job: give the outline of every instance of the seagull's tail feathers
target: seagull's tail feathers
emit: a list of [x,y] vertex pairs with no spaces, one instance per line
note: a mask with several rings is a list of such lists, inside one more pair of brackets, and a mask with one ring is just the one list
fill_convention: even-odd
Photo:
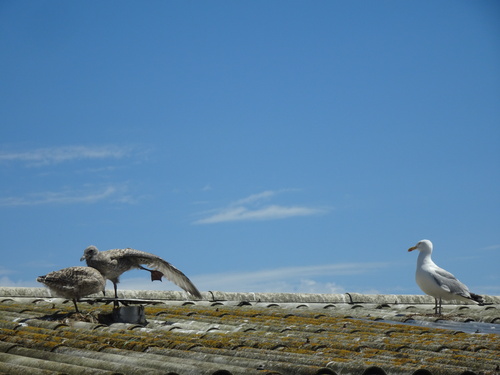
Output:
[[55,284],[59,285],[60,283],[62,288],[68,288],[62,282],[66,280],[62,279],[62,281],[60,278],[54,277],[50,274],[43,276],[39,276],[36,281],[45,284],[46,286],[50,286]]
[[471,299],[480,304],[483,304],[484,302],[484,300],[482,296],[472,293],[470,293]]

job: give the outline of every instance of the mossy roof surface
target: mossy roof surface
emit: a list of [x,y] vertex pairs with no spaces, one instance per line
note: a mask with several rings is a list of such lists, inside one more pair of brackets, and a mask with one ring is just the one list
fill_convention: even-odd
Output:
[[132,306],[143,306],[147,323],[113,323],[108,319],[114,305],[100,296],[89,297],[78,303],[82,314],[73,314],[73,304],[67,300],[51,297],[45,288],[0,288],[0,373],[23,374],[199,374],[221,375],[238,374],[357,374],[361,375],[404,374],[464,374],[500,374],[500,297],[486,296],[486,305],[445,304],[443,317],[433,315],[433,299],[423,296],[338,294],[223,293],[219,292],[204,292],[204,300],[190,301],[181,292],[121,291],[119,297]]

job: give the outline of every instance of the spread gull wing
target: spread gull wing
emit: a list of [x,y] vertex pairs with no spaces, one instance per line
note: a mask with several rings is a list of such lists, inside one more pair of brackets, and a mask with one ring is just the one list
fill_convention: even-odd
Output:
[[153,254],[129,248],[113,253],[112,258],[120,258],[119,262],[125,261],[133,268],[143,265],[150,267],[162,273],[166,278],[197,298],[202,298],[201,294],[195,286],[184,273],[165,260]]

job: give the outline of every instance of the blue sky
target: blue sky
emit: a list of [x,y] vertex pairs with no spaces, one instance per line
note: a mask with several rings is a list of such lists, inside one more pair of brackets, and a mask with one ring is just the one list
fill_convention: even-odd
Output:
[[[405,251],[423,237],[434,241],[434,261],[454,274],[477,293],[500,295],[500,146],[500,4],[496,1],[257,1],[247,2],[155,1],[85,2],[9,0],[0,2],[0,180],[0,253],[0,286],[37,286],[36,276],[77,264],[85,247],[92,244],[101,249],[131,247],[155,253],[184,271],[201,290],[340,293],[347,292],[421,294],[413,279],[417,255]],[[144,272],[134,271],[122,276],[122,288],[149,289],[178,289],[170,283],[151,283]]]

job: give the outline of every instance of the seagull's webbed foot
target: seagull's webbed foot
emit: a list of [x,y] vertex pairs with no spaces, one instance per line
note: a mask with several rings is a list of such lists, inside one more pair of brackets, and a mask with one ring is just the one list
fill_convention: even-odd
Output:
[[151,281],[153,281],[157,280],[162,281],[162,277],[165,275],[161,272],[156,270],[151,270],[146,268],[142,266],[139,267],[139,268],[150,272],[151,274]]
[[155,270],[151,270],[151,281],[153,281],[157,280],[162,281],[163,273],[159,271]]

